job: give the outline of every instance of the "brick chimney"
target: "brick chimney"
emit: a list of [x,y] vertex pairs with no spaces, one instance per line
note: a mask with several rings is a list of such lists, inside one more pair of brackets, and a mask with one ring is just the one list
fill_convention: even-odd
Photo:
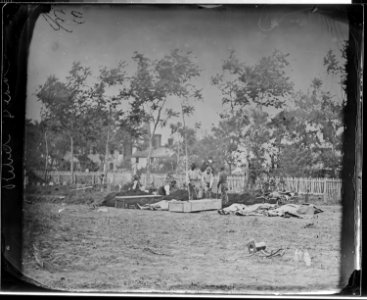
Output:
[[161,134],[155,134],[153,138],[153,148],[156,149],[160,147],[161,147],[161,136],[162,138]]

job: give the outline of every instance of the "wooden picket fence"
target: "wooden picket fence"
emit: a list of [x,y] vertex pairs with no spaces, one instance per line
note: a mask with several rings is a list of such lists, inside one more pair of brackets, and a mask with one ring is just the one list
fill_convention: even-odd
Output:
[[285,190],[293,192],[300,194],[309,195],[316,195],[322,197],[325,202],[334,201],[332,202],[337,202],[341,200],[341,195],[342,183],[341,179],[329,178],[293,178],[288,177],[284,178],[275,178],[275,185],[278,190]]
[[[301,194],[316,195],[322,197],[326,203],[331,199],[336,202],[341,199],[341,188],[342,184],[341,179],[323,178],[294,178],[286,177],[284,178],[273,178],[276,190],[285,190]],[[253,186],[249,186],[247,178],[244,176],[228,176],[228,187],[230,193],[241,193],[249,189],[263,189],[265,181],[258,180]],[[101,183],[100,177],[101,173],[99,172],[91,172],[87,173],[81,172],[74,172],[74,183],[79,184],[93,185]],[[131,181],[131,173],[126,171],[127,172],[111,173],[113,172],[108,173],[107,180],[107,184],[111,186],[121,186]],[[67,185],[71,183],[71,179],[70,172],[66,171],[54,171],[49,173],[49,180],[57,184],[62,184]],[[144,185],[158,187],[167,183],[167,176],[164,174],[151,174],[150,182],[147,182],[146,174],[142,174],[141,180]],[[173,175],[179,187],[183,187],[186,181],[185,174],[181,174],[177,175]],[[42,171],[34,172],[41,177]],[[214,181],[214,186],[216,186],[217,178]]]

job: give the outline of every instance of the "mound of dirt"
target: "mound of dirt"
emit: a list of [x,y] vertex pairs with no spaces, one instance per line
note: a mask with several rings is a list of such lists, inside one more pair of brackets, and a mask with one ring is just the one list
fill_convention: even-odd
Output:
[[[262,199],[258,199],[256,198],[256,194],[251,192],[246,192],[241,194],[233,193],[229,193],[228,196],[228,203],[222,206],[225,207],[230,206],[230,205],[235,203],[249,205],[261,203],[263,203],[263,201]],[[276,201],[270,201],[266,203],[275,204]]]
[[88,189],[81,191],[77,190],[75,191],[70,191],[63,200],[64,203],[71,204],[86,204],[90,205],[93,204],[97,206],[101,205],[105,197],[108,192],[102,192],[98,189],[90,188],[92,189]]
[[144,195],[148,195],[150,194],[144,191],[138,190],[125,190],[123,191],[117,192],[116,191],[115,196],[127,196]]
[[[132,206],[138,203],[140,205],[149,204],[157,202],[161,200],[177,200],[184,201],[189,199],[188,190],[180,189],[173,192],[169,195],[164,196],[155,198],[145,198],[144,195],[149,195],[151,194],[141,191],[126,191],[111,193],[106,196],[100,205],[112,207],[115,205],[115,196],[132,196],[141,195],[142,197],[131,199],[126,200]],[[236,203],[249,205],[254,204],[261,203],[264,201],[261,199],[256,199],[256,197],[253,193],[248,192],[239,194],[232,193],[228,194],[229,202],[222,207],[230,206],[231,204]],[[221,195],[213,193],[211,198],[220,198]]]
[[92,187],[60,186],[33,186],[35,187],[28,188],[24,194],[25,201],[29,203],[45,202],[52,203],[80,204],[94,205],[99,206],[109,192],[101,192],[100,187],[96,186]]
[[55,195],[55,194],[59,195],[63,195],[68,192],[74,187],[66,186],[62,186],[58,185],[52,186],[47,185],[43,186],[38,186],[34,185],[32,186],[27,186],[25,192],[25,194],[31,194],[50,195]]
[[183,189],[180,189],[173,192],[169,195],[163,196],[162,200],[171,200],[176,199],[174,200],[179,200],[183,201],[184,200],[188,200],[189,198],[188,191]]
[[[138,203],[139,205],[143,205],[148,203],[152,203],[152,199],[150,198],[144,198],[145,195],[150,195],[152,194],[143,191],[137,190],[126,190],[128,191],[123,191],[110,193],[104,197],[103,201],[101,203],[102,206],[114,207],[115,205],[115,197],[118,196],[137,196],[141,195],[142,197],[131,199],[128,201],[133,203],[130,204],[132,205]],[[161,199],[157,197],[158,198],[154,198],[154,201],[160,201]]]

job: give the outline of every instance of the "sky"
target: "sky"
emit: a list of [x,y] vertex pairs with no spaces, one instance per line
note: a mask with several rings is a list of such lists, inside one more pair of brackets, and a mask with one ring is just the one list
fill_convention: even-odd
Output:
[[[209,133],[212,125],[217,123],[222,109],[221,96],[218,89],[210,83],[211,76],[220,72],[223,60],[228,56],[230,50],[235,50],[238,58],[250,66],[256,64],[261,57],[270,55],[276,49],[289,54],[290,65],[286,72],[297,89],[307,91],[314,76],[323,79],[326,88],[338,95],[341,90],[337,79],[326,75],[322,59],[330,48],[338,54],[348,35],[348,23],[329,20],[317,13],[311,13],[310,7],[274,8],[265,7],[251,8],[244,6],[216,10],[185,6],[107,5],[77,5],[75,6],[59,6],[66,14],[57,14],[64,19],[63,24],[68,31],[53,29],[45,17],[41,16],[35,26],[29,54],[26,117],[35,120],[40,120],[40,105],[35,96],[36,88],[45,82],[48,76],[54,75],[63,81],[75,60],[89,66],[95,75],[100,66],[114,67],[120,60],[128,62],[127,71],[133,72],[131,60],[134,51],[139,51],[151,59],[159,58],[176,48],[192,51],[195,61],[201,70],[201,76],[195,80],[195,84],[202,89],[203,101],[196,104],[195,114],[187,120],[189,127],[199,121],[202,125],[200,134]],[[168,129],[159,129],[157,133],[162,133],[164,143],[170,134]],[[172,98],[168,106],[174,107],[178,104]],[[83,24],[78,24],[72,20],[83,21]]]

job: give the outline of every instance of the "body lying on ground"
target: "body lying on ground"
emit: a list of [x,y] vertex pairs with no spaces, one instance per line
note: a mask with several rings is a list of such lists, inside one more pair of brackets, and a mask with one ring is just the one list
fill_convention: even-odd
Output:
[[228,214],[242,215],[246,216],[257,215],[264,215],[264,212],[269,210],[270,209],[274,209],[278,207],[277,204],[271,204],[267,203],[248,205],[236,203],[233,204],[225,208],[218,211],[221,214],[227,215]]
[[266,216],[293,217],[302,218],[302,215],[312,215],[317,214],[323,212],[322,210],[316,207],[312,204],[299,204],[301,205],[293,204],[286,204],[280,206],[276,204],[271,204],[267,203],[250,205],[238,204],[236,203],[218,211],[218,213],[224,215],[233,214],[243,216],[257,216],[262,215]]
[[177,201],[175,200],[162,200],[156,203],[150,204],[141,205],[137,204],[137,206],[142,210],[168,210],[168,203],[172,201]]
[[292,217],[294,217],[302,218],[301,214],[302,215],[312,215],[320,213],[324,212],[323,211],[312,204],[303,204],[299,205],[293,204],[288,204],[280,206],[276,209],[268,211],[268,216]]

